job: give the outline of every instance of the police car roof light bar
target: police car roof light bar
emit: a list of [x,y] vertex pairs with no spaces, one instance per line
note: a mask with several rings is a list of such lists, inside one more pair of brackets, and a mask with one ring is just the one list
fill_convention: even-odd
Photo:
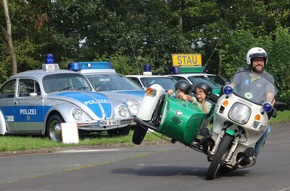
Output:
[[77,71],[91,69],[113,69],[113,67],[112,62],[73,62],[68,64],[68,69],[73,71]]
[[204,73],[204,68],[201,66],[180,66],[178,67],[171,67],[170,70],[170,74],[178,74],[193,73]]

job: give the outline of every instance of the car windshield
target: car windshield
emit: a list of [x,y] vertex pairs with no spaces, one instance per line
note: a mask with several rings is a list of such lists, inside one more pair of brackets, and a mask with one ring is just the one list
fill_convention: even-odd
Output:
[[92,91],[91,87],[88,81],[83,76],[79,74],[67,73],[64,73],[60,74],[56,74],[48,75],[43,78],[43,86],[46,93],[69,90],[81,90]]
[[176,81],[174,79],[167,77],[141,77],[140,79],[145,87],[149,87],[154,84],[158,84],[162,86],[165,90],[166,91],[170,90],[171,89],[175,89],[175,85]]
[[217,76],[191,76],[187,78],[192,82],[193,86],[194,85],[198,84],[200,82],[206,82],[214,89],[219,89],[223,86],[215,82],[215,77]]
[[144,90],[135,83],[124,76],[123,75],[113,74],[96,74],[94,75],[86,75],[87,79],[88,78],[95,89],[95,90],[100,91],[105,91],[124,90]]
[[256,73],[248,71],[244,71],[242,72],[236,73],[232,83],[234,84],[234,93],[239,96],[250,101],[258,104],[262,104],[265,102],[272,102],[277,93],[277,90],[274,84],[268,79]]

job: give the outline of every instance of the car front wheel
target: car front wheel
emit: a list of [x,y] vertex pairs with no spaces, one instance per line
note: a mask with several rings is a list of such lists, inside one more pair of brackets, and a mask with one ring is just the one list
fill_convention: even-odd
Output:
[[61,123],[65,123],[64,122],[63,118],[59,115],[52,115],[48,120],[46,126],[46,135],[51,139],[54,141],[62,141],[61,130]]

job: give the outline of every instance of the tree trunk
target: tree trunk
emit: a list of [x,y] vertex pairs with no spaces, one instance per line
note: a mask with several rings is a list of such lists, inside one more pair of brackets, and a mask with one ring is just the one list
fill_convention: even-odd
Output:
[[12,70],[13,74],[16,74],[17,72],[17,62],[15,50],[12,39],[12,37],[11,22],[9,14],[8,1],[9,0],[3,0],[3,4],[5,16],[7,29],[6,32],[5,36],[8,44],[9,50],[11,56],[12,66]]

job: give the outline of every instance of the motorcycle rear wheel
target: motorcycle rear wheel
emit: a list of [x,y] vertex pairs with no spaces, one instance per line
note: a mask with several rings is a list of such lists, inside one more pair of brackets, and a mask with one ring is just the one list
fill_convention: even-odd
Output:
[[233,137],[227,134],[225,134],[215,155],[215,156],[210,165],[207,172],[206,177],[207,180],[213,180],[215,177],[220,168],[223,161],[223,157],[227,150],[228,150],[229,146],[231,143],[233,139]]
[[142,126],[138,125],[137,124],[134,128],[134,130],[132,138],[132,142],[137,145],[140,145],[142,142],[147,132],[147,129],[149,128],[143,128]]

